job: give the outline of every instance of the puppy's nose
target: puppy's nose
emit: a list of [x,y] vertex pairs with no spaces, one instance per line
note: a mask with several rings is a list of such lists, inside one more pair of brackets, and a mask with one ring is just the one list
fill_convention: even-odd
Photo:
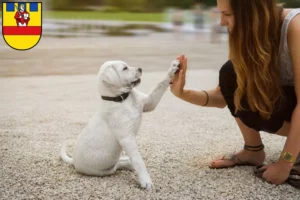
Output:
[[142,69],[140,68],[138,68],[138,70],[141,74],[142,73]]

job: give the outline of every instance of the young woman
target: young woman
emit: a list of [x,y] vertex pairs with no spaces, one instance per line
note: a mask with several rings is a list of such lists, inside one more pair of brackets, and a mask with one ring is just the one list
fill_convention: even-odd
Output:
[[229,37],[230,60],[223,65],[219,73],[219,85],[214,89],[206,91],[195,91],[184,89],[187,60],[184,54],[177,58],[181,61],[181,70],[172,80],[171,91],[177,97],[191,103],[202,106],[223,108],[227,106],[239,127],[244,139],[244,149],[236,153],[228,154],[212,162],[210,168],[217,168],[231,167],[239,165],[252,165],[257,166],[262,164],[265,158],[264,146],[258,131],[263,131],[288,137],[277,162],[263,167],[263,178],[271,183],[279,185],[286,181],[300,151],[300,33],[300,9],[284,9],[276,5],[276,0],[217,0],[218,8],[221,13],[221,25],[228,27]]

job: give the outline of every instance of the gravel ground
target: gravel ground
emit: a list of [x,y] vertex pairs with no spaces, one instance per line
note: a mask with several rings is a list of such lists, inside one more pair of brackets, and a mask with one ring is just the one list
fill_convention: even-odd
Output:
[[[209,162],[225,153],[239,150],[243,146],[242,137],[234,120],[230,115],[228,109],[204,108],[192,105],[175,98],[168,90],[154,112],[144,114],[140,131],[137,138],[139,148],[155,187],[152,191],[142,190],[139,186],[137,177],[133,172],[119,171],[114,175],[105,178],[85,176],[76,173],[74,169],[59,159],[59,152],[62,142],[66,140],[73,142],[90,117],[95,113],[99,96],[96,92],[96,74],[102,61],[117,58],[144,69],[142,82],[138,89],[146,93],[152,89],[153,85],[163,78],[172,59],[183,51],[189,58],[189,70],[187,74],[187,88],[196,89],[208,89],[216,86],[218,79],[218,69],[227,58],[226,44],[211,45],[204,41],[195,44],[191,35],[177,41],[172,35],[157,35],[156,40],[147,40],[140,38],[115,38],[85,39],[91,43],[77,42],[69,46],[75,40],[71,39],[62,40],[44,38],[40,45],[28,52],[17,52],[5,47],[0,48],[1,69],[0,88],[0,161],[2,168],[0,174],[0,199],[133,199],[178,199],[182,200],[199,199],[300,199],[300,192],[287,184],[279,186],[271,185],[253,176],[252,167],[237,167],[229,169],[212,170],[207,167]],[[266,146],[267,162],[274,162],[282,150],[285,138],[262,133],[263,140]],[[214,51],[215,57],[209,56]]]

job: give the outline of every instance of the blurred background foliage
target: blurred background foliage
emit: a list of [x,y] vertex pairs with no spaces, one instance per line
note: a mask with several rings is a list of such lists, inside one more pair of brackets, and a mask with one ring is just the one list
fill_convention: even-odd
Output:
[[[161,12],[168,8],[173,8],[192,9],[196,3],[202,3],[203,6],[208,7],[213,7],[217,5],[217,0],[83,0],[40,0],[44,3],[44,7],[47,7],[47,9],[61,11],[77,11],[100,10],[104,12]],[[277,0],[278,3],[283,3],[285,8],[300,8],[300,0]],[[14,0],[0,0],[1,6],[2,8],[2,2],[16,1]],[[27,2],[34,1],[36,0],[27,0]]]
[[[160,12],[167,8],[171,7],[175,7],[185,9],[189,9],[193,7],[197,3],[201,3],[208,7],[216,6],[216,0],[84,0],[86,1],[78,0],[53,0],[51,1],[47,1],[48,6],[49,6],[54,10],[93,10],[97,7],[102,10],[106,12],[119,12],[123,11],[134,12]],[[278,0],[278,3],[284,3],[284,7],[296,8],[300,8],[300,0]]]
[[300,0],[285,0],[280,2],[285,3],[285,7],[296,8],[300,8]]
[[[51,10],[69,11],[100,10],[104,12],[161,12],[168,8],[174,8],[191,9],[197,3],[201,3],[206,7],[212,7],[216,6],[217,0],[83,0],[41,0],[44,4],[44,8],[46,7]],[[300,0],[277,0],[278,3],[283,3],[284,7],[291,8],[300,8]],[[0,0],[1,5],[2,7],[2,2],[16,1],[14,0]],[[36,0],[27,0],[27,2],[34,1]]]

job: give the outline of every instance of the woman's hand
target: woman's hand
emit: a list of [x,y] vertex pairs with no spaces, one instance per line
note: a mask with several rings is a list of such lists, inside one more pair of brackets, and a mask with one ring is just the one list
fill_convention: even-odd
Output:
[[183,95],[184,88],[185,84],[185,78],[187,66],[187,58],[183,55],[180,56],[176,59],[180,61],[179,72],[173,77],[171,87],[170,86],[171,91],[175,96],[180,97]]
[[278,162],[267,165],[259,169],[266,169],[266,170],[263,174],[263,178],[268,182],[274,184],[279,185],[283,183],[287,180],[289,175],[292,168],[289,163],[286,163],[279,161]]

